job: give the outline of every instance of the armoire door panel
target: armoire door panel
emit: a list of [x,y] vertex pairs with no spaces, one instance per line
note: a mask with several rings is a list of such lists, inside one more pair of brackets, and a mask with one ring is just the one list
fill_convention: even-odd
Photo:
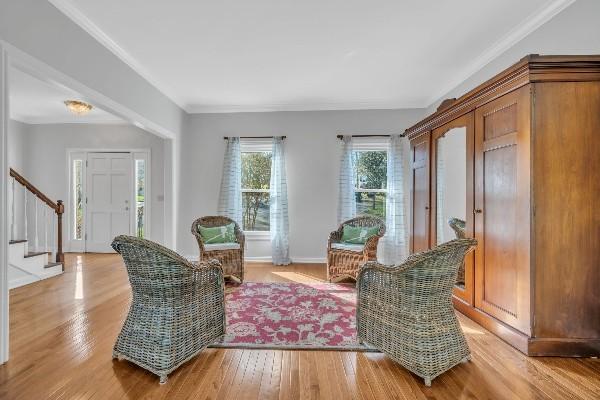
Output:
[[410,248],[411,252],[417,252],[429,249],[429,214],[430,210],[429,203],[430,196],[429,181],[429,154],[430,132],[412,141],[411,143],[411,233]]
[[475,115],[475,235],[479,242],[475,255],[475,306],[500,320],[526,333],[530,333],[529,266],[529,181],[529,116],[530,104],[529,85],[508,94],[477,109]]

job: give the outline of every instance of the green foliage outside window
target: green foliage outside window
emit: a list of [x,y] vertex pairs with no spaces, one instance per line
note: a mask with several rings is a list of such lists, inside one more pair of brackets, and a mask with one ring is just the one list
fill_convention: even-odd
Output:
[[270,229],[269,206],[269,194],[272,156],[271,152],[242,152],[242,176],[243,202],[243,229],[247,231],[267,231]]

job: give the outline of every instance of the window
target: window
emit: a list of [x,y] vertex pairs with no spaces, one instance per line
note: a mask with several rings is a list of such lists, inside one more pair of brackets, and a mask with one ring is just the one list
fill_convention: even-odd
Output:
[[144,238],[145,234],[145,196],[146,192],[145,160],[143,159],[136,159],[135,162],[135,212],[135,233],[137,237]]
[[72,240],[83,240],[83,159],[73,159],[72,163],[72,220],[73,224],[72,229]]
[[385,219],[386,209],[387,183],[387,149],[385,144],[379,145],[368,145],[357,143],[353,154],[356,176],[355,190],[357,215],[371,215]]
[[270,206],[269,195],[270,184],[272,155],[271,148],[271,142],[258,142],[250,141],[241,143],[242,187],[243,231],[270,231]]

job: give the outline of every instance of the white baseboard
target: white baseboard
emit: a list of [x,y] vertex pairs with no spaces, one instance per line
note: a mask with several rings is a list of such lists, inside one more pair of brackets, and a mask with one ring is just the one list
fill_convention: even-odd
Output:
[[[297,258],[292,258],[292,263],[305,264],[311,264],[326,263],[326,258],[316,257],[312,258],[308,257],[301,257]],[[249,256],[251,257],[245,257],[244,260],[245,262],[254,263],[268,263],[272,262],[272,257],[268,256],[264,257],[255,257]],[[198,261],[198,256],[186,255],[183,257],[191,261]]]
[[41,280],[35,276],[31,275],[26,275],[24,276],[12,279],[9,282],[9,289],[11,289],[26,285]]

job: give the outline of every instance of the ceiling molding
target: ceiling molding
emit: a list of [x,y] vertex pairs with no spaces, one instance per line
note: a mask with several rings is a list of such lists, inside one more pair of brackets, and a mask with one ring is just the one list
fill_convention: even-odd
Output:
[[429,107],[441,99],[466,80],[480,70],[507,50],[523,39],[576,1],[577,0],[551,0],[545,5],[527,17],[519,24],[502,37],[474,60],[453,80],[441,90],[431,97],[425,107]]
[[132,125],[126,121],[120,120],[104,120],[82,119],[77,120],[65,118],[54,118],[26,117],[15,115],[11,115],[10,119],[26,124],[32,125],[59,124],[82,124],[105,125]]
[[422,102],[408,103],[400,103],[391,101],[377,100],[372,101],[329,103],[284,104],[262,105],[257,106],[247,105],[192,105],[186,107],[186,111],[191,114],[214,113],[231,113],[254,112],[271,112],[294,111],[333,111],[356,110],[396,109],[423,109],[425,108]]
[[185,110],[184,102],[176,96],[170,87],[156,78],[131,55],[112,39],[100,28],[67,0],[47,0],[60,11],[90,35],[143,78],[181,108]]

